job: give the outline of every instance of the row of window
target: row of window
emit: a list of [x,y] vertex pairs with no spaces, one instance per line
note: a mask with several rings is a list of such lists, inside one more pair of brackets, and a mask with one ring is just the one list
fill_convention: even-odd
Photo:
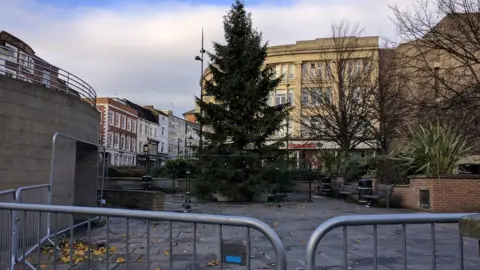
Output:
[[[332,62],[328,60],[324,61],[312,62],[302,62],[302,78],[312,77],[319,78],[319,77],[326,78],[330,78],[332,75]],[[351,75],[356,74],[363,72],[368,73],[371,67],[371,59],[356,59],[354,60],[346,60],[340,64],[344,65],[340,68]],[[283,75],[283,80],[295,79],[295,65],[292,63],[286,63],[282,64],[275,65],[275,71],[277,76]]]
[[133,118],[128,117],[127,115],[116,112],[110,110],[108,113],[108,124],[111,126],[115,126],[115,127],[123,129],[129,132],[134,132],[135,134],[136,128],[136,120]]
[[113,153],[111,156],[110,160],[110,164],[116,166],[131,166],[135,165],[135,156],[118,153]]
[[107,147],[113,148],[121,150],[135,152],[136,150],[136,139],[131,137],[124,134],[109,132],[108,131],[107,142]]
[[[301,104],[304,106],[318,106],[330,102],[332,97],[332,87],[324,87],[326,88],[310,89],[302,89],[301,94]],[[273,97],[269,99],[269,105],[274,106],[289,103],[293,104],[294,97],[293,90],[289,89],[288,91],[276,91]],[[351,93],[346,93],[348,99],[351,99],[357,101],[361,100],[362,93],[360,88],[354,88]]]

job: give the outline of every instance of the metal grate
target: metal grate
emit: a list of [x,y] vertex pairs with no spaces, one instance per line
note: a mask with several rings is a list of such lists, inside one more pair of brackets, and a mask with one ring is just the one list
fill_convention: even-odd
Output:
[[430,196],[429,189],[420,189],[419,192],[419,200],[420,208],[426,209],[430,209]]

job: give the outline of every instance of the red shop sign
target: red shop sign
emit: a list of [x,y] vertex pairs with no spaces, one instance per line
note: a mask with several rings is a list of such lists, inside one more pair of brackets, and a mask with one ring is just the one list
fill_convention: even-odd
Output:
[[288,149],[316,149],[318,147],[317,143],[305,143],[303,144],[290,144],[288,145]]

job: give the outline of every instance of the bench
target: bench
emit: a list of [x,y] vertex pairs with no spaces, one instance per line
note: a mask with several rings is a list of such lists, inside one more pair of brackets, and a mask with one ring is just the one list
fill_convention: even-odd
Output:
[[378,201],[383,198],[386,202],[386,207],[389,208],[390,204],[390,200],[393,193],[394,185],[382,184],[377,184],[376,183],[375,188],[371,194],[368,194],[362,195],[362,199],[363,198],[371,202],[372,201]]
[[339,189],[338,192],[339,195],[343,195],[345,199],[346,201],[349,195],[350,196],[355,195],[358,190],[358,185],[357,183],[353,183],[351,184],[342,184]]

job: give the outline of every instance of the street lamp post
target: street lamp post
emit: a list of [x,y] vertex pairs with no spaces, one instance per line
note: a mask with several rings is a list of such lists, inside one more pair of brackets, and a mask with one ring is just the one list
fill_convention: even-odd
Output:
[[[188,155],[187,157],[187,161],[186,180],[186,185],[185,200],[184,205],[185,211],[190,211],[191,209],[191,204],[190,206],[191,200],[190,201],[191,184],[191,178],[190,180],[191,174],[191,161]],[[185,140],[189,142],[190,148],[193,138],[191,135]]]
[[143,150],[145,157],[145,168],[148,176],[148,170],[149,154],[149,146],[148,144],[144,144],[143,146]]
[[[200,61],[201,65],[201,71],[200,76],[201,74],[200,81],[200,99],[202,103],[203,101],[203,83],[204,63],[204,55],[206,51],[205,52],[204,45],[204,36],[203,27],[202,30],[201,45],[200,56],[196,55],[194,59],[197,61]],[[199,139],[199,146],[200,152],[202,149],[202,143],[203,139],[202,138],[203,126],[200,122],[200,127],[199,134],[200,138]],[[202,109],[200,106],[200,115],[202,115]]]

